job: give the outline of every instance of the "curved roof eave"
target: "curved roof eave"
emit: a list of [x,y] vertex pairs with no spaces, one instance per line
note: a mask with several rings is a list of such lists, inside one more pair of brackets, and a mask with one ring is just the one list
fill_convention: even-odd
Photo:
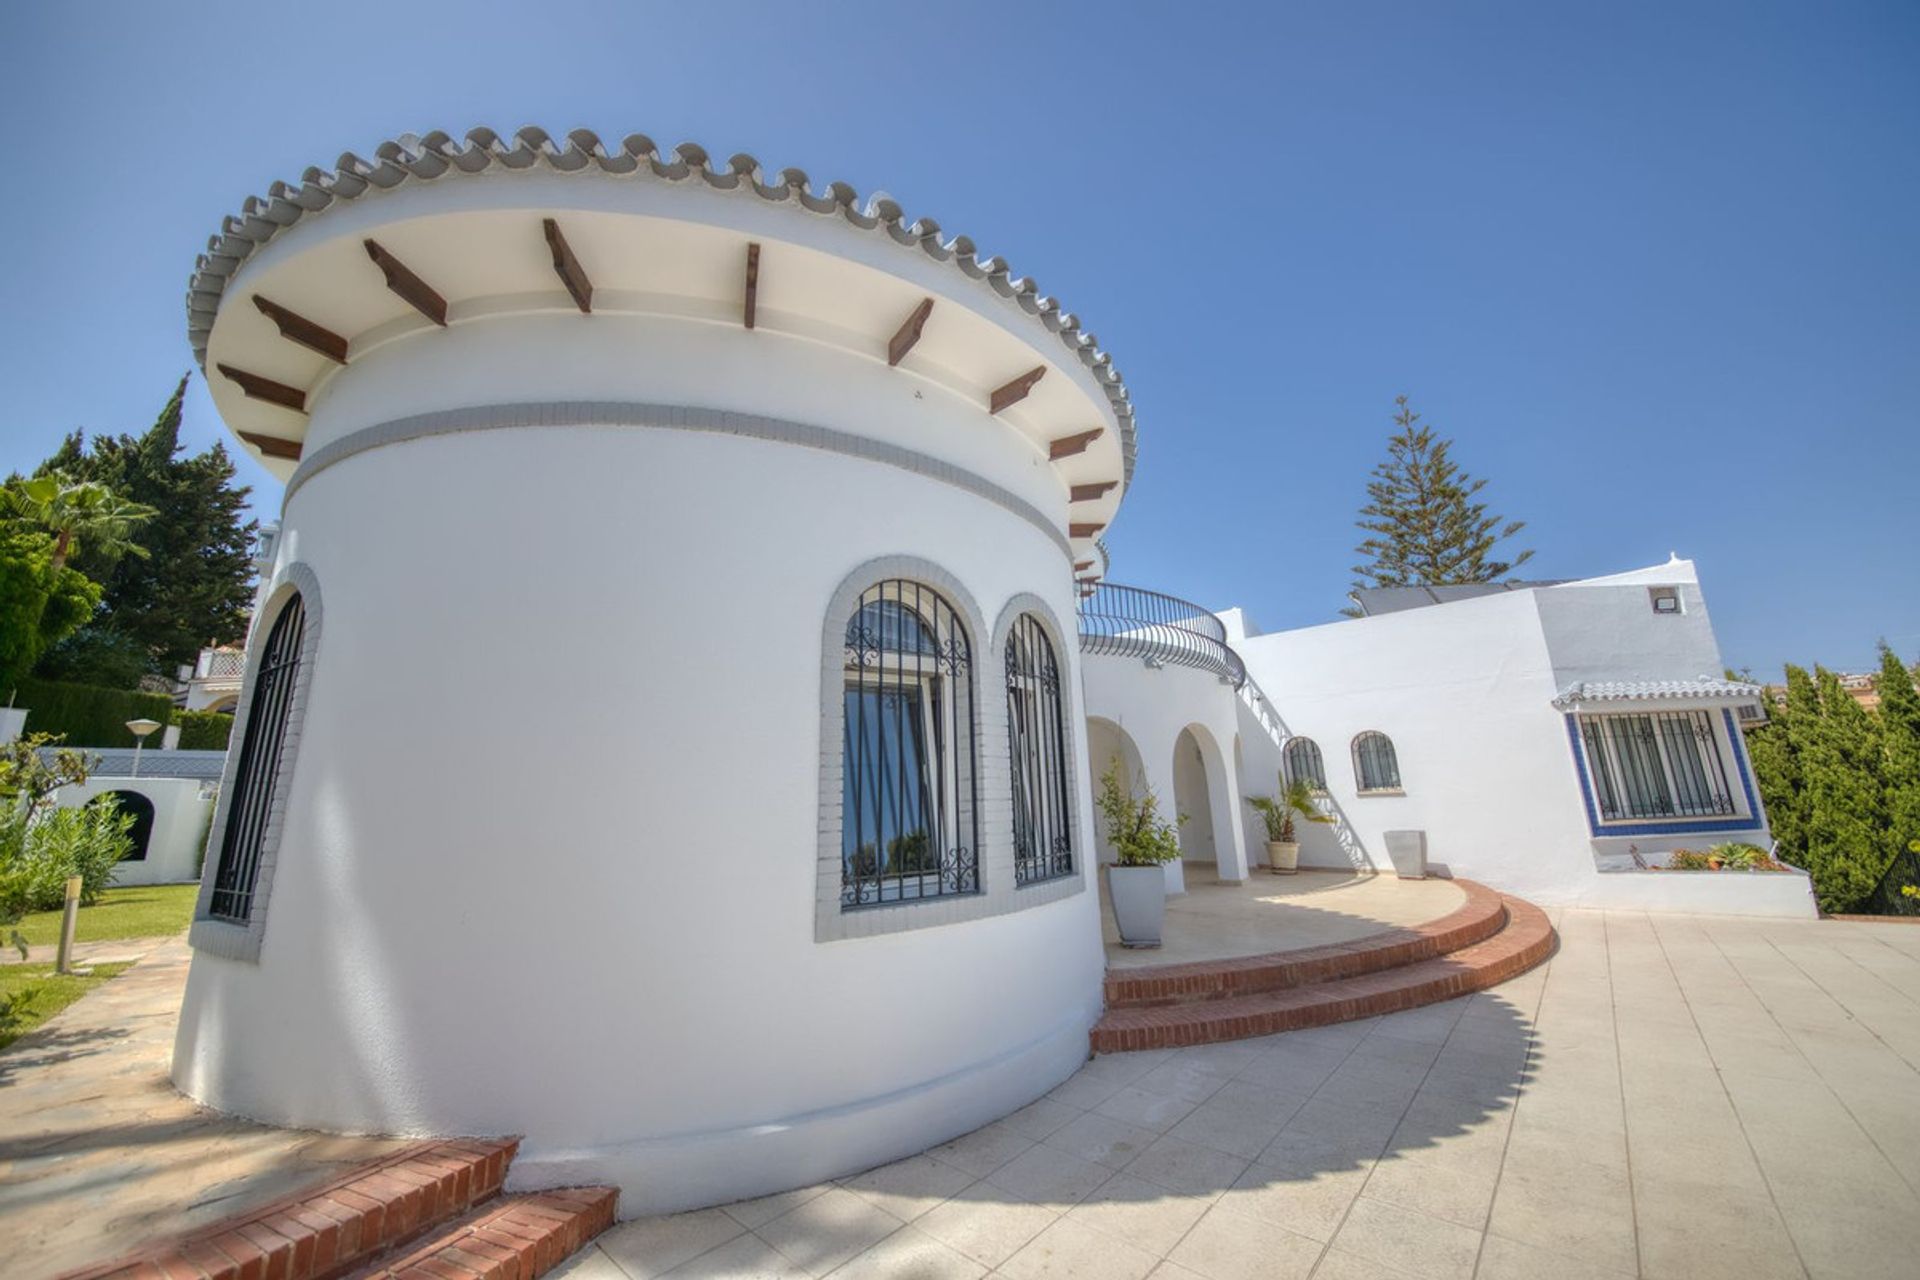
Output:
[[525,126],[508,139],[485,127],[469,131],[461,141],[439,130],[420,136],[408,134],[378,144],[371,163],[350,152],[342,155],[331,170],[308,168],[297,186],[275,181],[264,196],[248,197],[238,215],[228,216],[198,261],[187,293],[188,335],[197,361],[204,371],[208,339],[228,282],[252,254],[286,228],[343,200],[421,180],[500,169],[523,170],[542,165],[556,173],[596,172],[616,176],[652,177],[675,185],[697,179],[715,191],[749,191],[767,202],[821,215],[837,214],[857,230],[879,233],[955,268],[1018,305],[1058,338],[1102,386],[1118,424],[1127,488],[1132,483],[1138,436],[1128,392],[1110,357],[1076,317],[1040,291],[1031,277],[1015,277],[1000,257],[979,258],[971,239],[960,234],[943,241],[938,223],[927,217],[908,222],[895,201],[876,194],[862,206],[856,189],[838,181],[815,193],[804,171],[787,167],[769,184],[757,159],[742,152],[717,169],[703,147],[681,142],[666,159],[651,138],[633,133],[611,152],[591,130],[574,130],[559,144],[545,130]]

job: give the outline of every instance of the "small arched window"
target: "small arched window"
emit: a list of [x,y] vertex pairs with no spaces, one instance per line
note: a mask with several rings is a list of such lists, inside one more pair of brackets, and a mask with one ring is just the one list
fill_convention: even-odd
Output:
[[844,648],[841,905],[844,909],[979,892],[972,663],[970,641],[959,615],[939,592],[908,579],[889,579],[864,590],[845,629]]
[[1287,742],[1283,755],[1283,766],[1287,782],[1304,781],[1316,791],[1325,791],[1327,786],[1323,757],[1316,741],[1305,737],[1294,737]]
[[248,706],[247,726],[228,796],[226,819],[208,911],[213,918],[244,924],[249,922],[269,821],[273,811],[289,719],[301,664],[305,612],[301,595],[295,592],[280,611],[267,635]]
[[1036,883],[1072,873],[1074,866],[1069,820],[1070,788],[1059,669],[1051,640],[1034,614],[1022,613],[1007,636],[1005,659],[1013,801],[1013,831],[1016,884]]
[[1394,745],[1385,734],[1375,731],[1367,731],[1357,736],[1353,743],[1354,768],[1359,792],[1398,792],[1403,788]]

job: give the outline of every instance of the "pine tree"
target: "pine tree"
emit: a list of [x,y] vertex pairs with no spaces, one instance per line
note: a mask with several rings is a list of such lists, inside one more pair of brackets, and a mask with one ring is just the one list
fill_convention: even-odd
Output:
[[1511,562],[1489,558],[1495,546],[1525,528],[1524,523],[1488,514],[1486,503],[1472,500],[1487,483],[1459,469],[1450,458],[1451,441],[1438,439],[1400,395],[1394,421],[1400,429],[1388,441],[1389,458],[1375,467],[1367,488],[1369,500],[1355,524],[1369,535],[1355,550],[1370,561],[1354,567],[1356,589],[1412,585],[1446,585],[1500,581],[1533,556],[1531,550],[1522,550]]
[[[219,442],[200,454],[182,457],[179,433],[186,381],[184,376],[152,427],[141,436],[95,437],[90,447],[79,432],[72,434],[39,473],[59,472],[105,484],[124,499],[153,508],[158,514],[140,530],[139,540],[149,553],[146,558],[123,556],[107,562],[84,549],[74,565],[105,585],[99,614],[88,629],[101,628],[140,647],[157,674],[191,661],[202,646],[237,641],[244,633],[246,612],[251,600],[251,547],[257,525],[243,517],[249,489],[232,484],[236,468]],[[101,637],[77,637],[75,643],[93,643]]]
[[1920,691],[1916,691],[1914,674],[1883,641],[1880,647],[1881,666],[1877,686],[1884,758],[1881,774],[1884,787],[1884,806],[1888,827],[1888,849],[1889,857],[1906,848],[1910,842],[1920,840]]
[[1879,723],[1842,687],[1836,674],[1816,666],[1814,679],[1818,696],[1818,714],[1813,731],[1805,737],[1803,760],[1807,806],[1807,869],[1813,879],[1820,907],[1830,913],[1850,910],[1875,889],[1894,855],[1886,839],[1885,797],[1879,775],[1883,750]]

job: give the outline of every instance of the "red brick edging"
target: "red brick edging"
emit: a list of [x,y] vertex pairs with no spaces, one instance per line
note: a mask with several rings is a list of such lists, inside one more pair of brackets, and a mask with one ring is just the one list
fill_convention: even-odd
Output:
[[1501,894],[1475,881],[1455,880],[1467,899],[1451,913],[1420,925],[1390,929],[1343,943],[1220,960],[1109,971],[1104,985],[1108,1010],[1226,998],[1341,979],[1406,965],[1459,950],[1498,934],[1507,922]]
[[162,1240],[127,1257],[68,1273],[61,1280],[99,1280],[107,1276],[150,1280],[330,1280],[499,1194],[519,1139],[428,1140],[352,1170],[331,1181],[182,1236]]
[[1091,1049],[1097,1053],[1175,1047],[1253,1037],[1359,1019],[1409,1009],[1485,989],[1524,973],[1550,956],[1557,939],[1545,915],[1531,904],[1502,894],[1504,927],[1488,938],[1444,955],[1350,977],[1220,999],[1110,1010],[1091,1031]]
[[512,1197],[474,1212],[404,1256],[364,1275],[410,1280],[489,1280],[501,1278],[539,1277],[558,1265],[614,1223],[617,1190],[600,1187],[561,1189]]

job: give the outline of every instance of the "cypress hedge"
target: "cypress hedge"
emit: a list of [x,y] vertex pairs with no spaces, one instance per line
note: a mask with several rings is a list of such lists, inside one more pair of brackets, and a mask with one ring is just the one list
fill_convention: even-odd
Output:
[[178,710],[173,715],[174,722],[182,727],[178,747],[183,750],[223,750],[227,748],[234,717],[226,712]]
[[[15,705],[29,709],[26,731],[64,735],[66,746],[104,748],[133,747],[136,740],[126,727],[127,720],[151,718],[164,726],[172,721],[174,710],[172,699],[164,694],[142,693],[89,685],[50,681],[27,677],[17,681]],[[161,739],[157,733],[147,739],[146,746],[158,748]]]

